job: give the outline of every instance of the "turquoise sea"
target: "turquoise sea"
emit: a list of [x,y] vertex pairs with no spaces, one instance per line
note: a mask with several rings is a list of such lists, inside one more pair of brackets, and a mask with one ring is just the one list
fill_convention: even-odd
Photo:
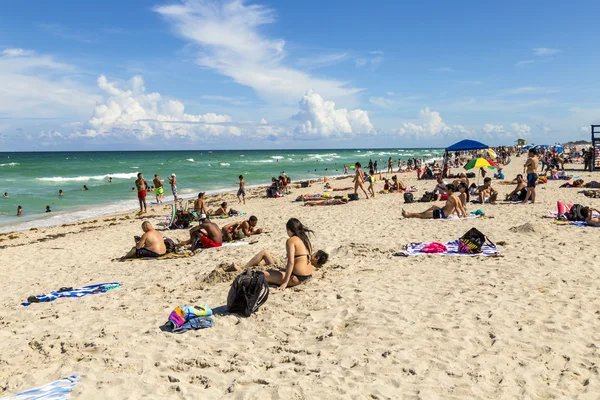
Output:
[[[371,160],[378,161],[381,169],[390,156],[393,160],[415,158],[433,159],[441,157],[444,149],[371,149],[347,150],[269,150],[255,151],[245,150],[223,151],[155,151],[119,152],[70,152],[0,153],[0,193],[8,192],[9,198],[0,198],[0,232],[63,224],[111,213],[138,208],[136,193],[131,191],[138,172],[142,172],[150,184],[155,173],[165,180],[165,201],[173,201],[167,178],[174,172],[178,179],[179,195],[184,198],[195,197],[200,190],[212,193],[236,189],[239,174],[244,175],[248,186],[269,184],[271,177],[278,177],[283,170],[294,180],[327,176],[343,175],[343,164],[351,165],[358,161],[365,165]],[[16,212],[19,205],[23,206],[23,215],[16,218]],[[51,207],[52,213],[44,213],[47,205]],[[148,200],[154,200],[154,193],[148,193]],[[87,185],[88,191],[81,191],[82,185]],[[58,197],[58,190],[63,190],[64,196]],[[112,176],[112,183],[107,182]]]

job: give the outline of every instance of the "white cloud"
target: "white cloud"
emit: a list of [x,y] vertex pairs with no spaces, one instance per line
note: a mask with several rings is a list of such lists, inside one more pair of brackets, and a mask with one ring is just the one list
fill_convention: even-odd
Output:
[[[360,57],[356,59],[355,60],[355,66],[360,68],[364,68],[370,71],[375,71],[380,65],[383,61],[385,59],[381,56],[376,56],[374,57]],[[373,54],[375,53],[370,53]]]
[[483,132],[487,134],[503,134],[506,132],[504,128],[505,127],[501,125],[485,124],[483,127]]
[[531,94],[535,94],[542,93],[546,94],[551,93],[557,93],[560,91],[552,88],[540,87],[524,86],[526,87],[521,87],[503,90],[503,91],[499,92],[504,95],[510,95]]
[[561,52],[561,50],[552,48],[533,48],[532,51],[534,56],[545,56],[557,54]]
[[531,127],[525,124],[511,123],[511,128],[513,133],[517,135],[519,137],[526,137],[530,135],[531,131]]
[[56,61],[52,56],[37,54],[30,50],[14,48],[3,49],[0,56],[0,114],[14,118],[52,118],[77,115],[78,116],[89,115],[89,111],[101,98],[92,92],[94,90],[76,82],[77,74],[77,67]]
[[297,65],[304,68],[313,69],[320,68],[329,66],[334,65],[348,58],[348,53],[333,53],[307,58],[299,58]]
[[117,135],[121,136],[129,134],[134,136],[138,139],[145,139],[157,135],[162,135],[166,137],[179,136],[195,139],[204,135],[212,135],[224,134],[241,135],[239,127],[221,124],[231,122],[231,117],[212,113],[200,115],[186,114],[184,105],[179,100],[165,99],[158,93],[146,93],[143,80],[140,76],[134,76],[128,83],[129,89],[120,89],[118,82],[111,82],[104,76],[100,76],[97,81],[99,88],[109,95],[105,101],[95,107],[92,118],[86,123],[86,129],[75,134],[76,136],[95,137]]
[[374,50],[376,51],[371,51],[370,54],[379,55],[383,55],[384,53],[383,51],[379,50]]
[[318,94],[311,90],[308,90],[299,102],[300,112],[291,118],[301,122],[295,129],[295,133],[301,137],[312,136],[334,137],[341,136],[351,136],[357,134],[374,134],[375,130],[369,119],[368,112],[358,109],[349,111],[345,109],[336,109],[334,101],[326,101]]
[[268,122],[265,118],[261,118],[260,123],[261,124],[268,124]]
[[525,124],[513,123],[510,124],[510,129],[507,130],[503,125],[496,125],[488,123],[484,125],[482,129],[483,133],[491,137],[502,138],[502,139],[513,138],[519,138],[528,137],[531,132],[531,127]]
[[374,105],[383,108],[391,108],[395,103],[395,101],[391,99],[383,97],[369,97],[369,102]]
[[422,137],[456,136],[459,135],[468,136],[472,134],[472,132],[461,125],[448,126],[441,116],[439,112],[430,110],[427,106],[425,109],[421,109],[419,115],[419,123],[406,122],[402,124],[401,128],[397,129],[396,133],[402,136],[413,135],[417,138]]
[[29,50],[25,50],[21,48],[7,48],[2,51],[2,56],[10,57],[14,57],[29,56],[34,54],[34,52]]
[[253,88],[259,95],[271,99],[290,102],[299,98],[309,88],[313,88],[328,98],[341,98],[358,93],[360,89],[347,87],[347,83],[331,79],[318,78],[301,71],[282,65],[285,58],[285,41],[281,39],[272,39],[261,33],[260,28],[275,21],[274,11],[261,5],[247,5],[241,0],[233,0],[225,2],[216,2],[208,0],[184,0],[179,4],[155,7],[154,10],[171,22],[177,33],[182,37],[197,45],[201,50],[196,61],[200,66],[213,69],[221,74],[232,78],[235,82]]
[[518,67],[523,67],[527,65],[531,64],[535,62],[534,60],[522,60],[524,61],[520,61],[515,64]]

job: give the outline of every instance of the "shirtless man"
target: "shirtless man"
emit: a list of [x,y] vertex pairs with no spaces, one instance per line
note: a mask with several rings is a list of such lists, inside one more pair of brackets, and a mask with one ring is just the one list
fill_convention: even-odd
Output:
[[456,212],[460,218],[466,216],[466,211],[457,195],[456,187],[452,184],[446,185],[446,191],[448,195],[448,199],[444,207],[440,208],[436,206],[433,206],[421,213],[410,213],[402,209],[402,215],[406,218],[433,219],[444,219]]
[[190,229],[190,239],[186,241],[180,242],[176,245],[179,247],[186,245],[192,245],[193,250],[199,247],[206,248],[222,247],[222,233],[218,225],[209,220],[206,215],[202,214],[200,217],[200,221],[199,225]]
[[226,225],[221,228],[222,236],[222,241],[225,242],[231,242],[229,241],[240,239],[244,237],[241,228],[242,222],[233,222]]
[[166,247],[164,243],[164,239],[160,233],[154,229],[150,222],[144,221],[142,224],[142,229],[144,233],[140,239],[136,240],[136,244],[124,258],[135,258],[160,257],[166,253]]
[[537,171],[539,161],[537,155],[536,150],[532,148],[528,153],[528,158],[524,166],[526,170],[527,176],[527,194],[523,202],[526,205],[531,198],[531,203],[534,204],[536,196],[535,189],[538,178]]
[[470,185],[468,178],[467,178],[465,173],[460,173],[459,176],[459,178],[452,182],[455,187],[459,187],[458,186],[461,182],[464,183],[469,187]]
[[205,192],[201,192],[198,194],[198,198],[194,201],[194,210],[197,214],[198,215],[204,214],[208,214],[206,208],[205,202],[204,200]]
[[506,200],[509,201],[514,201],[514,199],[517,199],[521,200],[520,197],[522,190],[526,188],[527,184],[524,180],[522,174],[518,174],[516,178],[516,186],[514,190],[513,191],[506,195]]
[[262,228],[256,228],[257,223],[258,219],[254,216],[250,216],[250,218],[242,223],[241,228],[242,233],[247,237],[250,236],[260,234],[263,232]]
[[495,204],[498,194],[496,190],[492,188],[491,183],[492,179],[489,177],[484,178],[484,184],[478,187],[474,195],[478,195],[480,203],[484,204],[487,198],[489,204]]
[[157,204],[162,204],[163,202],[164,188],[163,184],[163,180],[156,174],[155,173],[153,181],[155,189]]
[[135,185],[137,189],[137,194],[140,206],[140,213],[145,213],[146,211],[146,199],[147,189],[145,180],[143,178],[142,173],[138,173],[137,176],[138,179],[135,181]]
[[600,211],[594,208],[590,207],[589,206],[589,210],[588,215],[586,219],[586,223],[589,225],[594,226],[600,226],[600,217],[594,217],[594,212],[600,213]]
[[169,180],[174,198],[174,202],[176,203],[178,202],[178,198],[177,183],[176,175],[175,174],[171,174],[171,176],[169,179]]
[[245,181],[242,175],[240,175],[239,178],[239,188],[237,194],[237,196],[239,203],[242,203],[242,198],[243,200],[243,204],[245,204],[245,198],[246,194],[245,189]]
[[364,185],[364,174],[362,170],[360,162],[356,162],[355,165],[355,176],[353,180],[354,184],[354,193],[357,195],[358,191],[359,186],[368,200],[369,196],[366,191]]

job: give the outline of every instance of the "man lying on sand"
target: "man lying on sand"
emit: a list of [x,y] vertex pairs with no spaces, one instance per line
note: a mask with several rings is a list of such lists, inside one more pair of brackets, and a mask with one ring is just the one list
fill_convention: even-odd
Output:
[[448,195],[448,198],[444,207],[440,208],[436,206],[433,206],[426,210],[420,213],[410,213],[402,209],[402,215],[406,218],[433,219],[445,219],[456,212],[460,218],[466,216],[466,211],[457,195],[456,188],[453,184],[448,184],[446,187],[446,191]]
[[154,258],[162,256],[166,253],[166,247],[161,233],[154,229],[150,222],[144,221],[141,226],[144,233],[141,238],[136,238],[136,245],[123,258],[146,258],[150,257]]
[[303,204],[303,206],[328,206],[346,204],[348,203],[348,199],[326,199],[318,201],[308,201]]
[[588,215],[586,219],[586,223],[589,225],[594,226],[600,226],[600,217],[594,217],[594,212],[599,213],[600,213],[600,211],[597,209],[590,207],[589,206],[589,210]]
[[234,240],[242,239],[250,236],[259,234],[263,232],[262,228],[256,228],[258,218],[252,215],[247,221],[230,223],[221,228],[222,233],[223,237],[223,241],[228,242]]
[[177,246],[179,247],[187,245],[192,245],[192,251],[200,247],[205,248],[214,248],[222,246],[222,233],[218,225],[210,221],[205,214],[201,214],[199,220],[199,225],[190,229],[190,239],[186,241],[178,242]]

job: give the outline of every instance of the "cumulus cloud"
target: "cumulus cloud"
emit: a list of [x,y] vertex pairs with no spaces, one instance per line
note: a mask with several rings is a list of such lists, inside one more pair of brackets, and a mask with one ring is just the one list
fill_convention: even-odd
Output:
[[410,122],[406,122],[402,124],[401,128],[397,129],[396,133],[402,136],[427,137],[454,136],[460,135],[467,136],[473,133],[462,125],[455,125],[449,126],[442,118],[439,112],[430,110],[428,106],[425,109],[421,109],[419,113],[419,120],[417,124]]
[[533,48],[532,51],[534,56],[547,56],[557,54],[561,52],[561,50],[552,48]]
[[328,98],[342,98],[359,92],[360,89],[348,87],[346,83],[331,79],[317,78],[307,73],[284,65],[285,53],[285,41],[281,39],[269,38],[260,31],[262,27],[275,21],[275,11],[263,6],[254,4],[247,5],[243,0],[218,1],[212,0],[183,0],[177,4],[154,7],[154,10],[169,21],[179,36],[198,46],[201,51],[195,61],[201,66],[212,69],[225,76],[232,78],[235,82],[252,88],[262,97],[291,102],[300,98],[307,88],[313,88]]
[[525,137],[530,135],[531,131],[531,127],[525,124],[512,123],[511,126],[512,132],[518,136],[519,137]]
[[374,134],[375,130],[369,119],[368,112],[358,109],[349,111],[346,109],[336,109],[334,101],[326,101],[318,94],[311,90],[308,90],[299,102],[300,112],[291,118],[301,122],[295,129],[295,134],[303,136],[315,136],[330,137],[351,136],[357,134]]
[[391,108],[395,103],[395,101],[391,99],[383,97],[370,97],[369,99],[369,103],[382,108]]
[[525,124],[521,124],[514,122],[516,123],[511,123],[508,129],[503,126],[504,125],[485,124],[482,129],[483,133],[491,137],[508,138],[517,138],[528,137],[531,132],[531,127]]
[[29,56],[34,54],[34,52],[29,50],[25,50],[21,48],[6,48],[1,53],[3,56],[12,57]]
[[216,135],[225,133],[233,135],[240,135],[239,127],[224,124],[232,121],[230,116],[210,113],[200,115],[186,114],[184,104],[177,100],[163,98],[158,92],[146,93],[143,79],[139,76],[134,76],[127,84],[128,88],[122,89],[118,83],[109,81],[105,76],[100,76],[97,80],[98,87],[109,96],[105,101],[95,107],[92,118],[87,122],[84,130],[78,132],[76,136],[95,137],[117,134],[129,133],[140,139],[145,139],[159,134],[168,137],[177,136],[189,137],[195,139],[204,135]]

